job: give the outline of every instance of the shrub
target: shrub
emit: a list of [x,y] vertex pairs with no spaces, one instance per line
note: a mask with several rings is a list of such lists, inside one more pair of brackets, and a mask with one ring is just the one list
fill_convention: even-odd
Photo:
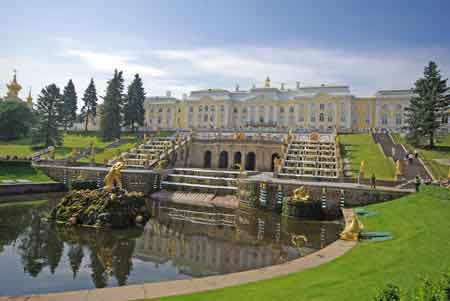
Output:
[[400,300],[400,289],[397,285],[391,284],[387,284],[383,289],[378,292],[377,296],[375,296],[373,300],[376,301],[396,301]]
[[434,281],[427,277],[424,277],[421,282],[417,290],[415,297],[415,301],[447,301],[446,293],[444,288],[443,281]]

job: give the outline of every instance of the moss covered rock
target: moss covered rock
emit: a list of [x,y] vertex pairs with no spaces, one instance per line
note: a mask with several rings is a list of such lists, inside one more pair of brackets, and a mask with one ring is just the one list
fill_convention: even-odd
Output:
[[134,226],[137,216],[148,217],[145,205],[145,200],[142,193],[132,192],[127,192],[122,190],[118,190],[112,193],[100,189],[94,190],[74,190],[70,191],[52,211],[50,215],[51,219],[73,225],[77,224],[103,227],[124,228]]

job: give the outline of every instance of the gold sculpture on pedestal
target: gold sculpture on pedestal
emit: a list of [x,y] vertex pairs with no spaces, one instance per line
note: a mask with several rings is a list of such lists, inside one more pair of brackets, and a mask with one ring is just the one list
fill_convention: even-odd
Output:
[[343,240],[354,241],[358,240],[360,233],[363,229],[364,228],[363,224],[359,221],[355,214],[352,217],[346,220],[346,224],[345,228],[341,234],[340,233],[340,238]]
[[282,159],[277,157],[275,157],[273,162],[274,168],[274,175],[277,176],[281,170]]
[[397,159],[396,164],[395,176],[398,177],[403,175],[403,172],[400,160],[398,160]]
[[121,172],[124,166],[124,162],[123,161],[119,161],[113,165],[110,169],[108,173],[105,177],[104,179],[105,185],[103,188],[105,191],[112,192],[115,183],[116,183],[118,187],[122,189]]
[[304,186],[301,186],[293,191],[294,196],[293,197],[294,200],[298,202],[305,202],[309,201],[310,197],[310,196],[307,190]]
[[360,177],[364,177],[365,162],[363,159],[360,163],[359,173]]
[[307,237],[304,235],[292,235],[291,237],[291,241],[295,247],[299,248],[304,247],[308,241]]

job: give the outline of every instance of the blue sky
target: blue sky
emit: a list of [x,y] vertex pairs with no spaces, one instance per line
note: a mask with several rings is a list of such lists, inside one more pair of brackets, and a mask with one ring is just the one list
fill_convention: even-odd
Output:
[[303,85],[348,84],[356,95],[371,95],[380,89],[410,88],[417,77],[421,75],[424,65],[431,59],[436,61],[446,77],[450,76],[450,1],[362,1],[210,1],[132,1],[66,1],[0,1],[0,10],[2,20],[0,50],[0,95],[4,94],[14,68],[18,69],[18,78],[26,90],[31,85],[34,97],[44,85],[54,82],[62,87],[70,77],[74,80],[79,96],[84,92],[90,77],[94,77],[100,94],[104,93],[106,82],[115,68],[122,69],[128,81],[136,72],[142,75],[148,95],[162,95],[167,90],[171,90],[178,96],[193,89],[216,87],[233,89],[237,82],[242,89],[250,88],[252,84],[261,85],[268,74],[276,86],[285,83],[287,87],[294,87],[297,80]]

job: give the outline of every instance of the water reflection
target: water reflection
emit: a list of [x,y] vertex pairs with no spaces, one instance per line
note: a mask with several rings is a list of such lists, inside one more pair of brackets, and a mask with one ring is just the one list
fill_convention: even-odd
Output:
[[[82,228],[70,228],[59,225],[50,225],[40,218],[54,206],[56,202],[52,201],[41,205],[0,206],[0,262],[1,270],[0,295],[12,295],[122,285],[141,282],[196,277],[240,271],[284,262],[312,252],[336,240],[340,226],[336,223],[302,222],[280,218],[279,216],[255,211],[235,212],[229,216],[231,222],[224,226],[211,225],[174,216],[168,207],[156,207],[155,216],[143,229],[105,231]],[[304,240],[294,238],[299,235],[306,236]]]

